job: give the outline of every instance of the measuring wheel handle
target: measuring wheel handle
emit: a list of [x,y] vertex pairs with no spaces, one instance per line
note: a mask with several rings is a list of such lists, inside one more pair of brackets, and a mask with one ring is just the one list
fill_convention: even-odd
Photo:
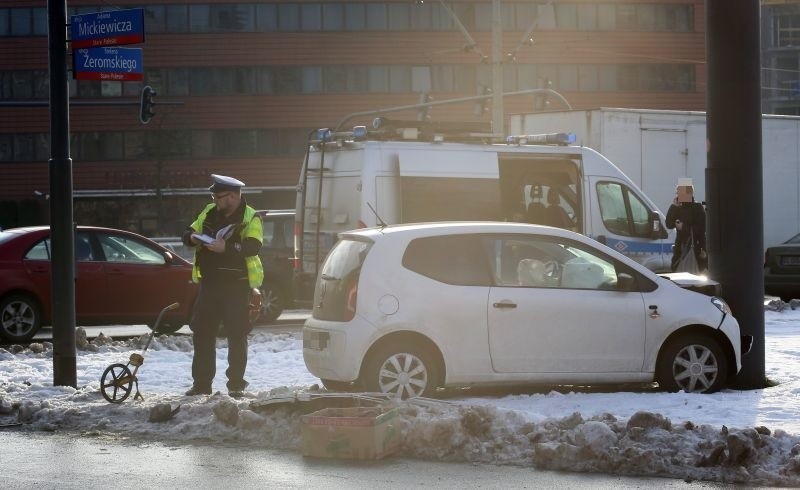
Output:
[[131,393],[133,382],[136,381],[135,377],[127,366],[122,364],[117,363],[111,365],[106,368],[101,377],[101,392],[103,396],[108,402],[115,403],[122,403]]

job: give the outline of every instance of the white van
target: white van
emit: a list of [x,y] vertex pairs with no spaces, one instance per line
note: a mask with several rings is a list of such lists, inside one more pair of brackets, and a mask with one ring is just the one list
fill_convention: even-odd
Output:
[[297,202],[295,237],[295,281],[297,300],[311,300],[315,280],[323,259],[334,243],[339,232],[382,224],[440,221],[516,221],[550,225],[573,230],[595,239],[632,258],[655,272],[669,272],[673,238],[667,233],[662,212],[618,167],[596,151],[586,147],[568,146],[575,138],[566,133],[509,137],[507,144],[488,144],[481,141],[488,135],[468,132],[460,134],[442,125],[436,126],[440,131],[427,131],[414,127],[384,127],[368,132],[363,125],[342,133],[321,130],[313,137],[301,171]]

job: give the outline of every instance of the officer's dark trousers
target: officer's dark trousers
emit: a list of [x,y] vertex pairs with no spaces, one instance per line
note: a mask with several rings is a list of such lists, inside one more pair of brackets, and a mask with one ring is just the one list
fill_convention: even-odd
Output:
[[210,391],[216,371],[216,340],[220,325],[224,325],[228,340],[228,352],[227,387],[229,391],[243,391],[246,385],[244,378],[247,361],[247,351],[248,347],[247,336],[251,328],[248,316],[249,312],[249,295],[250,289],[247,280],[209,280],[201,280],[198,297],[195,304],[191,326],[194,342],[194,353],[192,365],[192,374],[195,387]]

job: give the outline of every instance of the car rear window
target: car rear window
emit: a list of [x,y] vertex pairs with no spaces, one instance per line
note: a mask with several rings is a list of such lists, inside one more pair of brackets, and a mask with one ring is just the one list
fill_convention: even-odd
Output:
[[404,254],[402,263],[404,267],[422,275],[441,282],[454,285],[479,286],[492,286],[486,255],[481,246],[479,238],[474,235],[450,235],[414,239],[409,244]]
[[373,243],[349,239],[342,239],[333,249],[324,262],[318,279],[314,297],[313,317],[321,320],[338,321],[345,321],[351,319],[355,311],[355,303],[357,296],[357,290],[361,267]]

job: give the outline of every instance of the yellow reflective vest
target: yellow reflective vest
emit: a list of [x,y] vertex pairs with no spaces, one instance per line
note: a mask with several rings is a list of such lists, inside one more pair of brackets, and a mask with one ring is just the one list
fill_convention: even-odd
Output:
[[[263,244],[263,233],[261,220],[256,216],[255,211],[251,206],[246,205],[242,222],[244,226],[240,232],[240,236],[242,241],[246,238],[254,238]],[[259,255],[244,257],[245,261],[249,285],[254,288],[260,287],[263,281],[264,275],[263,268]],[[198,233],[202,233],[204,221],[208,213],[216,205],[213,203],[209,203],[198,216],[196,220],[191,224],[191,228]],[[194,283],[199,282],[201,275],[197,263],[197,252],[195,251],[193,263],[192,279]]]

